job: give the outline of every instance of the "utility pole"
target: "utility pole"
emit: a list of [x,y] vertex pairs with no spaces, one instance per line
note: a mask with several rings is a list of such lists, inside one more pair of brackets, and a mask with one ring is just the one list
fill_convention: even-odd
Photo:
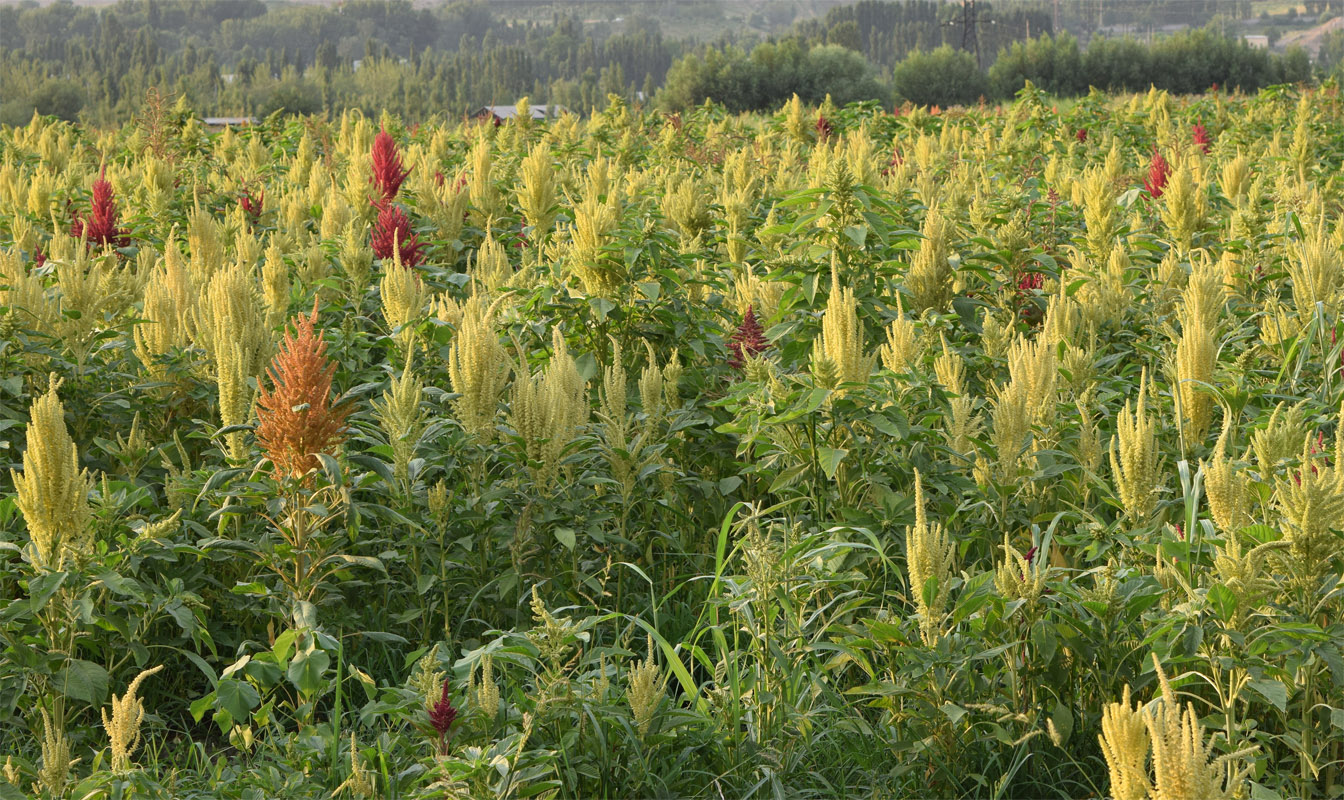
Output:
[[1060,25],[1059,8],[1059,0],[1053,0],[1052,7],[1053,14],[1052,25],[1053,28],[1052,35],[1057,37],[1059,34]]
[[962,49],[969,52],[973,52],[975,56],[977,67],[981,68],[981,62],[978,35],[978,26],[976,0],[962,0]]

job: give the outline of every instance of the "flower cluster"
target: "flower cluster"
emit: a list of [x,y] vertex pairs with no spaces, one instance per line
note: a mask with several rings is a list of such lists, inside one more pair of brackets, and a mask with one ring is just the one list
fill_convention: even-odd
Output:
[[749,306],[744,315],[742,322],[729,339],[728,348],[730,352],[728,363],[734,369],[742,369],[747,360],[758,355],[766,350],[769,345],[762,327],[757,320],[754,313],[754,307]]
[[1212,139],[1206,127],[1201,123],[1195,123],[1192,128],[1192,139],[1194,144],[1200,148],[1203,153],[1208,154],[1212,148]]
[[375,137],[372,152],[372,172],[371,181],[377,188],[381,199],[375,199],[375,204],[382,206],[390,203],[396,196],[410,170],[403,166],[393,138],[384,128]]
[[105,178],[105,166],[93,184],[93,196],[90,215],[84,219],[75,218],[72,223],[71,234],[77,238],[86,238],[90,244],[109,245],[116,247],[124,247],[130,242],[126,231],[118,225],[118,213],[112,186]]
[[1144,182],[1144,187],[1152,198],[1160,198],[1163,194],[1172,169],[1170,165],[1158,150],[1154,149],[1151,159],[1147,176]]
[[294,321],[294,331],[287,333],[267,372],[273,385],[271,390],[262,387],[257,403],[258,426],[257,438],[280,476],[301,477],[318,464],[316,454],[324,453],[343,438],[349,406],[342,401],[330,402],[331,384],[336,364],[326,358],[326,344],[323,334],[314,334],[318,308],[315,300],[312,315],[298,315]]
[[399,206],[390,202],[380,205],[371,240],[371,246],[375,256],[380,259],[387,260],[392,259],[395,251],[403,267],[412,268],[424,263],[424,245],[411,229],[409,218]]

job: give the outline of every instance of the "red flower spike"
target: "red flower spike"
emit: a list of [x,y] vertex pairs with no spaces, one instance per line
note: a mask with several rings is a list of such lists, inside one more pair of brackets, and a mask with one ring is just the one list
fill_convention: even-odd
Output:
[[433,728],[439,735],[439,751],[441,755],[447,755],[447,737],[458,713],[457,709],[451,703],[449,682],[445,679],[443,683],[441,696],[429,712],[430,721]]
[[376,257],[385,260],[393,259],[394,248],[399,254],[402,265],[409,268],[420,265],[424,261],[423,246],[411,229],[409,219],[399,206],[389,202],[379,205],[379,212],[371,237],[371,246]]
[[1075,132],[1075,137],[1078,142],[1083,143],[1087,141],[1088,135],[1088,128],[1080,128]]
[[746,360],[763,352],[769,347],[768,341],[765,337],[763,329],[754,315],[754,307],[749,306],[738,329],[731,336],[728,343],[730,354],[728,361],[730,367],[739,370],[745,366]]
[[316,298],[311,315],[298,314],[293,321],[293,332],[286,331],[279,350],[266,371],[274,388],[261,387],[257,403],[258,425],[255,436],[280,476],[301,477],[318,465],[317,454],[326,453],[344,438],[346,418],[352,408],[339,397],[334,404],[331,398],[331,385],[336,366],[335,362],[326,358],[326,344],[323,334],[314,333],[318,310]]
[[125,230],[118,227],[118,215],[112,186],[105,178],[105,165],[93,185],[93,196],[90,216],[82,221],[76,217],[73,221],[71,231],[72,235],[78,238],[85,237],[90,245],[96,243],[103,246],[124,247],[130,242]]
[[371,182],[375,184],[381,196],[381,204],[386,204],[395,198],[403,182],[409,173],[410,169],[404,169],[393,138],[384,127],[375,138],[372,150],[372,171]]
[[264,206],[264,188],[260,189],[254,197],[249,189],[245,188],[242,192],[239,201],[239,205],[247,216],[250,224],[255,225],[259,222]]
[[1028,291],[1041,289],[1044,282],[1044,278],[1043,274],[1036,272],[1024,272],[1019,276],[1017,284],[1019,291],[1024,293]]
[[1212,139],[1207,129],[1200,123],[1196,123],[1192,128],[1192,134],[1193,142],[1201,149],[1203,153],[1208,154],[1212,148]]
[[834,126],[832,122],[822,115],[819,115],[816,124],[816,129],[819,141],[827,141],[834,132]]
[[1151,159],[1147,177],[1144,182],[1144,187],[1152,198],[1160,198],[1164,191],[1171,169],[1170,165],[1161,154],[1155,148]]

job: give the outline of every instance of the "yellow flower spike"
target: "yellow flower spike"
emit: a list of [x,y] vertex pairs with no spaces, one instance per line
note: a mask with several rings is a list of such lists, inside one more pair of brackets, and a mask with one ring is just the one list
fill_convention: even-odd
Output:
[[499,342],[495,319],[495,306],[487,306],[484,296],[474,295],[462,307],[457,331],[450,346],[447,366],[451,388],[460,396],[454,402],[455,411],[465,430],[483,443],[493,439],[499,401],[508,379],[509,369],[507,352]]
[[1147,766],[1149,746],[1149,735],[1140,704],[1131,705],[1131,688],[1126,685],[1120,702],[1106,704],[1102,717],[1102,732],[1098,738],[1108,769],[1111,793],[1116,800],[1147,800],[1151,789]]
[[1155,653],[1154,662],[1162,692],[1160,701],[1143,710],[1143,719],[1151,740],[1153,779],[1151,791],[1153,800],[1230,800],[1239,795],[1240,784],[1250,772],[1251,765],[1244,764],[1234,769],[1228,769],[1226,765],[1254,752],[1256,748],[1248,748],[1210,760],[1212,753],[1210,743],[1206,741],[1192,704],[1188,703],[1182,709]]
[[904,314],[901,297],[898,293],[896,300],[897,315],[888,326],[886,333],[886,343],[881,346],[879,353],[883,367],[899,374],[913,372],[923,359],[923,343],[917,332],[914,322]]
[[1149,386],[1145,370],[1142,375],[1137,403],[1132,405],[1128,400],[1117,418],[1117,435],[1112,441],[1110,457],[1116,489],[1126,515],[1136,524],[1142,524],[1155,507],[1159,477],[1158,464],[1160,455],[1156,439],[1156,421],[1147,414],[1146,400]]
[[543,143],[534,146],[520,166],[521,181],[517,193],[517,200],[527,224],[533,227],[531,242],[540,243],[549,233],[556,217],[558,197],[555,181],[555,168],[549,147]]
[[929,309],[943,311],[951,300],[952,292],[953,270],[949,260],[949,225],[942,213],[936,206],[930,206],[921,228],[922,240],[906,276],[906,284],[914,304],[912,310],[919,312]]
[[823,316],[821,334],[814,340],[812,353],[813,375],[820,375],[819,366],[829,362],[834,367],[838,383],[867,383],[876,359],[876,354],[864,353],[864,326],[857,318],[857,301],[852,289],[840,286],[837,266],[832,264],[831,291],[826,310]]
[[566,342],[559,328],[552,328],[552,356],[549,364],[537,374],[528,375],[520,353],[509,411],[510,422],[524,442],[529,460],[532,464],[533,479],[542,489],[549,489],[559,469],[562,452],[590,417],[586,385],[579,373],[576,362],[569,354]]
[[423,386],[412,366],[412,355],[408,353],[405,365],[400,376],[392,380],[388,391],[384,392],[381,401],[375,400],[372,405],[375,416],[388,439],[393,455],[394,478],[406,485],[409,480],[409,465],[415,454],[416,445],[424,430],[426,414],[421,407],[423,395]]
[[113,772],[122,773],[128,771],[131,766],[131,758],[138,747],[141,739],[140,728],[144,715],[144,704],[136,695],[139,686],[147,678],[164,669],[162,664],[150,669],[141,671],[131,683],[122,697],[112,696],[110,716],[105,709],[101,713],[104,728],[108,735],[111,747],[111,768]]
[[636,727],[642,739],[647,737],[656,712],[664,694],[664,683],[661,678],[661,671],[654,659],[654,651],[651,634],[647,639],[648,657],[631,669],[626,696],[627,701],[630,706]]
[[[272,348],[271,329],[267,327],[265,306],[254,281],[243,267],[237,265],[218,270],[205,286],[192,313],[192,332],[195,343],[202,348],[213,363],[219,392],[219,407],[223,426],[245,425],[250,416],[254,391],[248,380],[260,376],[269,360]],[[243,432],[228,433],[227,444],[230,458],[239,462],[246,457]]]
[[52,719],[45,707],[39,709],[43,722],[43,735],[41,744],[42,766],[38,773],[38,780],[34,783],[32,788],[35,795],[46,793],[52,797],[63,797],[71,769],[80,759],[70,759],[70,744],[63,728]]
[[26,435],[27,445],[22,458],[23,472],[10,470],[16,493],[16,503],[25,520],[32,545],[29,555],[30,562],[37,569],[61,570],[68,557],[80,558],[92,553],[93,541],[88,496],[93,484],[87,470],[79,470],[77,448],[68,433],[64,420],[64,407],[58,395],[59,381],[52,374],[47,392],[32,403]]
[[[915,470],[915,499],[916,523],[906,533],[907,567],[910,590],[920,621],[921,636],[925,644],[932,646],[941,635],[941,627],[946,608],[955,557],[954,545],[942,526],[937,523],[929,523],[925,506],[921,472]],[[925,588],[930,579],[936,579],[936,589],[931,596],[926,596]]]

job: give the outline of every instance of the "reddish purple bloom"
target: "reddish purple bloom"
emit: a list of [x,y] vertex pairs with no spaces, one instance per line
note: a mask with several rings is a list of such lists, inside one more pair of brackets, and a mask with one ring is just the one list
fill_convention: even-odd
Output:
[[1192,128],[1192,134],[1193,142],[1206,154],[1210,152],[1212,148],[1212,139],[1207,129],[1200,123],[1196,123]]
[[819,114],[816,124],[816,129],[819,140],[824,141],[828,140],[834,132],[834,126],[832,122],[822,115]]
[[259,222],[264,206],[264,188],[260,189],[254,197],[250,189],[244,188],[239,199],[239,205],[247,216],[250,224],[255,225]]
[[1154,149],[1150,163],[1147,177],[1144,182],[1144,186],[1151,197],[1159,199],[1162,195],[1172,168],[1158,150]]
[[105,167],[103,167],[99,178],[93,182],[93,197],[90,216],[83,220],[76,217],[72,224],[71,234],[76,237],[86,237],[89,244],[110,245],[117,247],[123,247],[130,243],[125,230],[118,227],[118,215],[112,186],[105,178]]
[[749,306],[738,329],[731,336],[728,343],[730,354],[728,361],[729,366],[739,370],[743,368],[747,360],[765,351],[769,345],[768,341],[765,337],[763,329],[754,315],[754,307]]
[[1042,288],[1044,281],[1044,275],[1038,272],[1022,272],[1018,278],[1017,285],[1020,292],[1025,292]]
[[432,726],[439,736],[439,751],[441,755],[447,755],[447,747],[448,735],[458,713],[457,709],[452,705],[450,694],[450,683],[445,679],[443,683],[441,697],[429,711],[429,717]]
[[376,185],[381,196],[381,204],[386,204],[394,199],[410,170],[404,168],[392,137],[384,127],[375,138],[372,150],[372,173],[371,181]]
[[422,251],[424,246],[411,229],[409,219],[399,206],[389,202],[380,205],[378,215],[371,238],[371,246],[378,259],[388,260],[393,258],[394,250],[399,254],[402,265],[409,268],[423,264],[424,256]]
[[1077,130],[1075,134],[1076,140],[1081,143],[1086,142],[1088,135],[1088,129],[1085,127]]

